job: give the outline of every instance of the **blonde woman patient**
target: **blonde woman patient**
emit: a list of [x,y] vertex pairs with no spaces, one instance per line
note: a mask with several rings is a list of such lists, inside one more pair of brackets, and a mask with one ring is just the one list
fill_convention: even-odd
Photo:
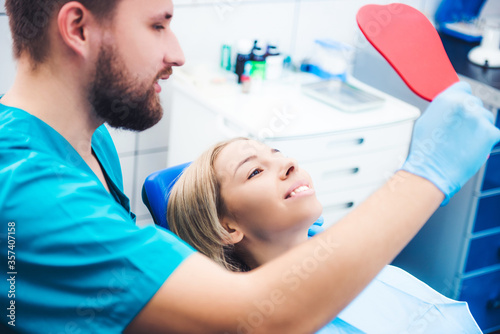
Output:
[[[307,240],[309,227],[321,216],[322,206],[316,196],[312,179],[306,171],[300,168],[297,162],[275,149],[256,141],[245,138],[235,138],[215,145],[205,152],[185,170],[172,189],[168,203],[167,218],[171,230],[199,251],[227,269],[235,272],[252,270],[279,256],[295,246]],[[481,333],[466,304],[448,299],[401,269],[387,265],[372,282],[330,323],[316,333],[378,333],[382,334],[417,333]],[[283,274],[284,283],[295,283],[298,288],[301,279],[307,279],[307,271],[298,267],[296,272]],[[251,330],[251,325],[247,324],[246,332]],[[315,265],[321,265],[321,260],[316,260]]]

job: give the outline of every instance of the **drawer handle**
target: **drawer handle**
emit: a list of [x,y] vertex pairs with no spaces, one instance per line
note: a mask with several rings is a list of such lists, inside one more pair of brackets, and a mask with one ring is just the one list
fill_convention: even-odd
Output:
[[339,170],[328,171],[322,174],[323,178],[328,179],[333,178],[337,178],[342,177],[348,175],[353,175],[359,173],[359,169],[360,170],[358,167],[354,167],[354,168],[343,169]]
[[330,205],[325,208],[325,212],[327,210],[341,210],[350,208],[354,206],[354,202],[349,202],[345,203],[337,204]]
[[345,146],[356,146],[361,145],[365,142],[364,138],[357,138],[353,139],[344,139],[334,140],[327,143],[326,148],[329,149],[334,149]]
[[500,299],[492,299],[487,302],[487,308],[490,309],[500,309]]

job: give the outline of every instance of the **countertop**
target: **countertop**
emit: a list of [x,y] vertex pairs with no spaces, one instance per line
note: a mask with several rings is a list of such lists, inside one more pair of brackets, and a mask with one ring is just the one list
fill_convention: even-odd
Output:
[[199,82],[200,78],[211,78],[209,74],[199,75],[200,70],[187,68],[176,71],[176,76],[173,82],[178,92],[182,92],[192,99],[200,102],[206,107],[214,111],[241,129],[247,129],[252,135],[259,134],[261,130],[269,128],[277,118],[286,125],[275,134],[275,138],[290,138],[314,136],[341,131],[351,131],[402,122],[412,121],[420,115],[419,110],[413,106],[375,89],[353,78],[347,81],[386,100],[381,107],[357,112],[348,112],[342,111],[305,95],[301,91],[301,84],[320,81],[316,76],[306,73],[285,73],[279,81],[263,81],[260,89],[247,94],[241,93],[241,86],[231,82],[223,82],[216,84]]
[[469,51],[474,47],[479,45],[479,43],[470,43],[441,33],[440,36],[446,51],[457,73],[486,84],[496,89],[500,89],[500,68],[492,69],[485,68],[474,64],[469,61],[467,56]]

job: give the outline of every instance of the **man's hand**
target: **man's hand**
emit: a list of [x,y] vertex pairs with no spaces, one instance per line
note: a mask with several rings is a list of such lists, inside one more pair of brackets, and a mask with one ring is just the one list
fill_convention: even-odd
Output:
[[445,195],[445,199],[441,205],[445,205],[449,200],[480,168],[485,162],[494,145],[500,140],[500,130],[494,126],[494,117],[492,113],[483,107],[480,99],[471,95],[471,89],[467,83],[461,82],[455,84],[436,97],[415,124],[410,152],[402,169],[414,174],[425,178],[437,186]]

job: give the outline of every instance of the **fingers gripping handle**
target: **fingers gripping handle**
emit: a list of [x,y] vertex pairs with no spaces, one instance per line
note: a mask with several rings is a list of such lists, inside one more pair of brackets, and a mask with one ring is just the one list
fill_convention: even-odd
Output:
[[494,115],[482,106],[481,100],[471,94],[471,87],[466,83],[460,82],[453,85],[437,96],[420,118],[416,121],[413,133],[412,142],[408,157],[402,169],[429,180],[444,193],[445,198],[441,205],[447,204],[449,200],[481,167],[487,159],[492,149],[500,140],[500,130],[494,126]]

